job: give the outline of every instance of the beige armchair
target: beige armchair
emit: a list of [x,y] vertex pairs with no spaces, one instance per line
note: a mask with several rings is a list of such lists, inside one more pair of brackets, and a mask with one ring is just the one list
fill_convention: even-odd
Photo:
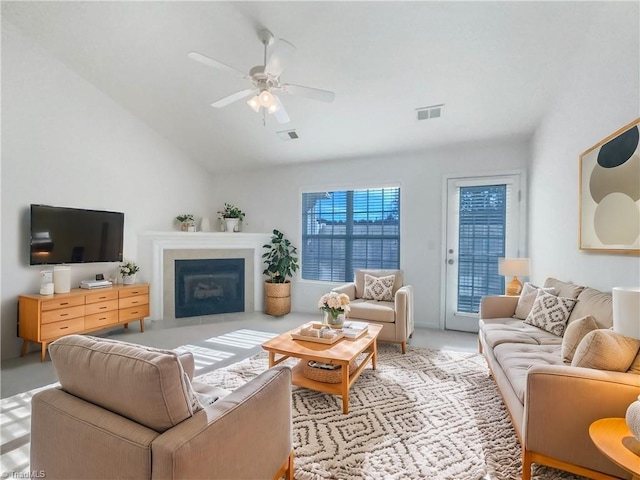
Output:
[[[397,343],[401,343],[402,353],[405,354],[407,340],[412,337],[414,329],[413,306],[413,287],[409,285],[403,285],[403,270],[355,270],[355,282],[332,289],[334,291],[347,294],[350,300],[350,310],[348,318],[354,320],[360,320],[379,324],[383,327],[377,340]],[[373,300],[365,293],[365,275],[379,278],[394,275],[391,290],[390,300]],[[368,287],[367,293],[371,293]]]
[[291,395],[291,370],[287,367],[273,367],[231,393],[202,384],[192,383],[194,357],[189,353],[183,354],[86,336],[70,335],[52,343],[48,350],[62,386],[37,393],[32,400],[31,447],[31,471],[44,471],[47,478],[82,479],[248,479],[293,478]]

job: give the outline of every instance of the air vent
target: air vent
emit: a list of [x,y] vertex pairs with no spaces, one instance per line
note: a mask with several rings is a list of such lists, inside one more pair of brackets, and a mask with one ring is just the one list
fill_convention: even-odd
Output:
[[299,136],[295,130],[288,130],[284,131],[281,131],[277,132],[278,136],[284,141],[287,141],[294,140],[299,138]]
[[434,118],[438,118],[442,116],[442,108],[444,104],[434,105],[420,108],[416,109],[417,113],[417,120],[425,120]]

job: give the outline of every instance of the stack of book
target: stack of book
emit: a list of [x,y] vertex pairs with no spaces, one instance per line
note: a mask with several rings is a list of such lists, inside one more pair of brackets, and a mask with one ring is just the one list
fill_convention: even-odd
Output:
[[80,288],[88,289],[103,288],[112,287],[112,282],[108,280],[82,280],[80,284]]
[[343,330],[345,338],[355,339],[358,338],[366,333],[368,329],[368,323],[364,322],[354,321],[346,321],[343,326]]

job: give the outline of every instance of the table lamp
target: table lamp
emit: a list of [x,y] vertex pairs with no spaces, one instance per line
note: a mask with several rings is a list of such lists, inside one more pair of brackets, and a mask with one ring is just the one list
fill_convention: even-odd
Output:
[[505,276],[512,276],[513,280],[505,287],[505,294],[511,296],[516,296],[520,294],[522,290],[522,283],[518,280],[517,276],[528,276],[530,273],[530,259],[526,258],[499,258],[499,274]]

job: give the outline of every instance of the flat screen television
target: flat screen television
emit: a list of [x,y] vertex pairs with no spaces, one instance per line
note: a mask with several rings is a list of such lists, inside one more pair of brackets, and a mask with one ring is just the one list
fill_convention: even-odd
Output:
[[106,262],[117,262],[123,260],[124,213],[118,212],[71,208],[32,204],[30,208],[30,265]]

